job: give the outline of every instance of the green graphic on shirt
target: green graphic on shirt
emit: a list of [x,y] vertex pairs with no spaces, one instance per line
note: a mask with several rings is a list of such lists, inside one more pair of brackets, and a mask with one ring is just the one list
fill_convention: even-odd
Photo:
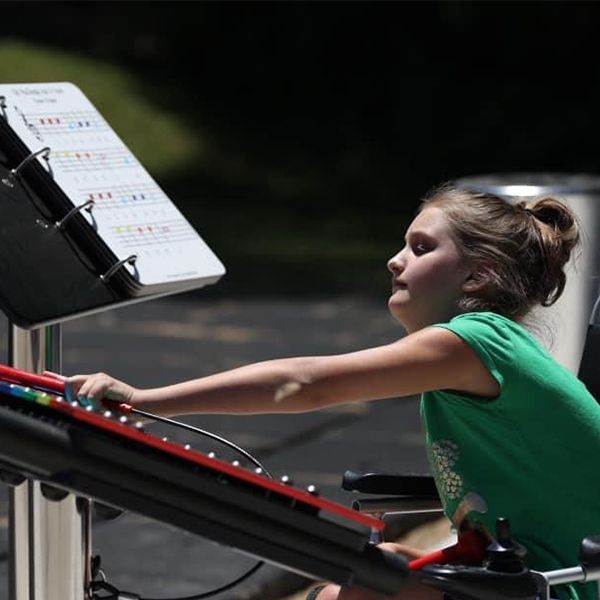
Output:
[[455,501],[461,499],[453,513],[448,515],[456,528],[460,528],[464,520],[470,512],[475,511],[484,514],[488,509],[486,501],[477,493],[470,491],[464,495],[464,485],[462,476],[453,469],[460,456],[460,450],[457,444],[449,440],[440,440],[431,444],[428,449],[435,479],[447,513],[449,500]]
[[454,500],[458,499],[462,495],[463,487],[463,480],[461,476],[452,469],[459,457],[460,452],[457,444],[449,440],[441,440],[433,443],[430,447],[431,462],[437,484],[441,489],[439,490],[443,497]]

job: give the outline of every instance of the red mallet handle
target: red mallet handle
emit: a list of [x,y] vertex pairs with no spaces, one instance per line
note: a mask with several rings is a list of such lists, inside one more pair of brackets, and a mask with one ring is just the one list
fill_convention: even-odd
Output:
[[3,365],[0,365],[0,379],[12,383],[39,388],[63,394],[65,385],[63,380],[51,377],[31,373]]
[[443,549],[432,552],[410,562],[408,567],[412,570],[419,570],[426,565],[431,564],[445,564],[449,563],[474,564],[480,564],[485,557],[485,552],[488,542],[480,532],[474,529],[470,529],[460,535],[456,544]]

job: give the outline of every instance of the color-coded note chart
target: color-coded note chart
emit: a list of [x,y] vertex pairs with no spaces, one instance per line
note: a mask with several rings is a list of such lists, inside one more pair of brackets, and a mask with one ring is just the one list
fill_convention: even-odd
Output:
[[[134,268],[126,266],[132,276],[136,277],[141,286],[160,286],[166,283],[180,282],[191,287],[203,278],[213,280],[224,274],[224,267],[188,222],[79,88],[70,83],[41,83],[37,84],[0,84],[0,96],[2,100],[2,115],[32,153],[49,147],[48,160],[37,158],[45,168],[49,163],[51,175],[75,206],[91,203],[91,214],[81,213],[119,260],[135,254],[138,258]],[[168,143],[167,139],[156,143]]]

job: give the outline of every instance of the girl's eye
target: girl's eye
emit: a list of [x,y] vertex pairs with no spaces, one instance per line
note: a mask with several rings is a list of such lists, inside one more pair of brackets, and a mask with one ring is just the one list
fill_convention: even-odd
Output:
[[430,251],[431,248],[425,243],[423,242],[418,242],[413,245],[413,253],[416,255],[421,255],[426,253]]

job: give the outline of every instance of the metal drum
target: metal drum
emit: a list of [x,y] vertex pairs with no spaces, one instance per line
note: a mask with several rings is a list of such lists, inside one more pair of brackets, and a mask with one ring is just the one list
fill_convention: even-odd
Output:
[[563,294],[553,307],[536,309],[530,320],[532,327],[558,361],[577,374],[593,305],[599,291],[598,278],[600,270],[600,176],[584,174],[538,173],[507,173],[465,177],[454,182],[459,188],[495,194],[515,201],[537,197],[551,196],[565,202],[574,212],[579,222],[582,235],[581,252],[576,255],[567,268],[567,284]]

